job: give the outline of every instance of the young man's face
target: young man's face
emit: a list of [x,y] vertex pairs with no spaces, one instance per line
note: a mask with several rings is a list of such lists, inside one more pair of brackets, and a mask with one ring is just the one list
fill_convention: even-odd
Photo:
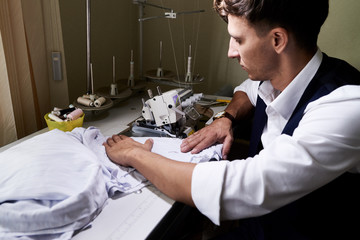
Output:
[[228,53],[228,57],[238,59],[239,63],[248,74],[249,78],[253,80],[271,80],[275,75],[277,71],[277,62],[278,64],[277,54],[273,47],[273,43],[274,39],[271,36],[271,32],[262,34],[264,36],[259,36],[256,32],[255,28],[249,24],[245,18],[232,15],[228,15],[228,31],[230,35],[230,40]]

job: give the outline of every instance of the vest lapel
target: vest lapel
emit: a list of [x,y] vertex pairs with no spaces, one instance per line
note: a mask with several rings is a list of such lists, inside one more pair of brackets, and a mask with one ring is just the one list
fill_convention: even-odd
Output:
[[267,116],[265,111],[266,107],[266,105],[262,99],[258,96],[254,115],[254,120],[253,120],[251,136],[250,140],[249,153],[249,157],[252,157],[256,155],[262,147],[261,140],[261,136],[265,125],[267,121]]

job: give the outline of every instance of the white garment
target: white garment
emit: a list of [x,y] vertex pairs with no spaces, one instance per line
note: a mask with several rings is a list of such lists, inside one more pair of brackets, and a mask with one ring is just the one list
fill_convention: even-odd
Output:
[[[217,144],[210,147],[204,150],[197,154],[192,154],[189,152],[185,153],[181,152],[180,148],[181,142],[182,144],[182,139],[177,138],[155,137],[157,138],[152,138],[154,141],[152,152],[156,153],[176,161],[196,163],[206,162],[211,159],[216,160],[220,160],[222,156],[221,153],[223,144]],[[150,137],[133,137],[133,139],[141,143],[145,143],[145,141]]]
[[[329,182],[346,171],[360,172],[360,86],[344,86],[321,98],[308,104],[303,117],[292,136],[281,134],[284,125],[295,108],[295,104],[299,99],[317,70],[321,60],[318,50],[313,58],[286,89],[280,94],[270,87],[267,80],[260,87],[262,92],[259,96],[273,96],[271,100],[263,99],[268,105],[266,112],[270,115],[268,123],[262,137],[264,149],[252,159],[209,163],[198,164],[194,170],[192,180],[192,196],[195,204],[199,210],[216,224],[223,220],[238,219],[262,215],[268,213],[297,199]],[[259,82],[247,82],[236,90],[245,88],[251,102],[255,105]]]
[[10,148],[0,154],[0,239],[10,239],[22,236],[22,239],[44,239],[44,233],[47,239],[70,239],[74,230],[82,228],[96,217],[108,198],[100,165],[97,160],[95,155],[75,139],[59,130],[54,130],[34,137]]
[[[82,228],[89,224],[101,211],[108,197],[112,197],[115,193],[119,193],[118,197],[135,191],[150,183],[133,168],[122,167],[110,161],[106,154],[103,144],[107,140],[96,127],[76,128],[71,132],[63,132],[56,129],[34,137],[6,150],[0,154],[0,239],[29,239],[70,239],[74,231]],[[180,148],[181,140],[169,138],[154,138],[154,145],[152,151],[178,161],[198,163],[202,161],[207,161],[213,158],[220,160],[222,145],[217,145],[205,150],[198,154],[181,153]],[[135,140],[143,143],[148,138],[134,138]]]
[[99,163],[102,168],[103,175],[106,187],[109,197],[113,197],[115,193],[123,195],[136,191],[149,184],[145,178],[139,173],[132,168],[124,167],[118,165],[110,161],[105,151],[103,144],[106,141],[107,137],[103,136],[99,129],[94,127],[87,128],[76,128],[71,132],[67,132],[68,135],[74,137],[81,143],[89,150],[95,154]]

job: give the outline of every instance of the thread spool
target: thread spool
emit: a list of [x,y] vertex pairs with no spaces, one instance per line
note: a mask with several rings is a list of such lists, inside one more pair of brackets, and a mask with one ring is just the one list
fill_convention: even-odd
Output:
[[118,95],[117,83],[116,85],[116,83],[114,84],[115,83],[111,84],[111,88],[110,95],[114,96]]
[[78,103],[83,105],[86,106],[94,106],[92,101],[89,99],[82,97],[78,97],[77,100]]
[[57,116],[51,113],[49,113],[48,116],[51,120],[58,122],[62,122],[64,121]]
[[128,85],[129,87],[133,87],[135,86],[134,73],[134,67],[133,54],[133,50],[131,50],[131,54],[130,69],[130,74],[128,80]]
[[163,77],[164,76],[163,69],[159,67],[158,66],[156,76],[159,77]]
[[68,121],[72,121],[75,120],[81,116],[82,116],[83,112],[82,109],[79,108],[75,110],[68,114],[67,115],[67,119]]
[[90,99],[90,95],[86,94],[85,93],[82,97],[82,98],[89,99]]
[[191,54],[191,45],[189,45],[189,53],[187,65],[187,72],[185,78],[185,82],[192,82],[193,78],[191,71],[191,63],[192,59]]
[[164,75],[162,67],[162,41],[160,41],[160,49],[159,47],[160,51],[160,58],[159,67],[157,68],[157,72],[156,76],[159,77],[163,77]]
[[56,116],[60,116],[60,111],[59,110],[57,111],[51,111],[51,115],[52,114]]
[[106,102],[106,99],[103,97],[99,97],[94,103],[95,107],[102,107],[100,106]]
[[71,112],[75,110],[77,108],[73,107],[71,108],[63,109],[59,111],[59,114],[60,116]]

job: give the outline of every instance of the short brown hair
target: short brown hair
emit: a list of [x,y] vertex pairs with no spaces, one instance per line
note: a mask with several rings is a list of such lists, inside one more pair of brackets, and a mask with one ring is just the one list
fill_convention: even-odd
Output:
[[329,7],[329,0],[214,0],[214,8],[223,19],[227,22],[227,17],[229,14],[237,16],[245,17],[249,23],[254,25],[257,30],[267,28],[265,29],[270,29],[274,27],[282,27],[294,34],[297,44],[306,49],[313,49],[317,47],[317,41],[320,30],[328,15]]

